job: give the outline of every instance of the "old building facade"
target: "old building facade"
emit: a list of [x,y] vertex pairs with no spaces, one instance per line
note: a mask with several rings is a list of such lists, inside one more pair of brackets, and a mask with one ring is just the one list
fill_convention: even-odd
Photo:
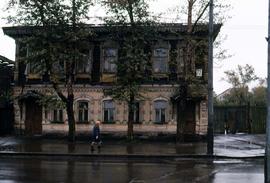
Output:
[[[134,114],[134,129],[135,133],[176,133],[176,127],[179,109],[177,111],[177,98],[183,82],[186,82],[187,90],[185,113],[186,119],[184,133],[205,135],[207,130],[207,47],[205,44],[197,49],[193,49],[191,59],[186,59],[186,44],[184,36],[186,26],[179,24],[168,24],[158,27],[163,36],[154,42],[150,46],[152,54],[151,58],[152,68],[152,80],[141,85],[141,94],[145,97],[137,100],[136,107]],[[103,91],[104,87],[108,87],[114,80],[117,67],[114,61],[117,61],[119,48],[118,43],[107,38],[102,26],[92,27],[100,35],[97,39],[89,41],[84,47],[83,51],[87,56],[77,63],[75,76],[74,95],[75,99],[74,106],[77,133],[88,132],[96,119],[102,122],[102,128],[103,132],[117,133],[126,132],[128,116],[128,107],[126,103],[121,101],[117,101],[110,97],[105,95]],[[33,135],[54,132],[65,132],[68,130],[67,117],[65,110],[60,108],[54,108],[48,109],[38,104],[37,99],[41,95],[45,95],[53,92],[48,76],[42,73],[37,73],[31,65],[20,62],[20,54],[29,54],[21,51],[21,47],[25,47],[20,41],[21,38],[30,34],[31,30],[29,27],[7,27],[3,29],[5,34],[16,40],[16,60],[14,78],[15,82],[14,91],[15,127],[18,133],[25,133]],[[201,26],[194,36],[194,40],[207,41],[207,26]],[[59,70],[64,69],[64,65],[59,64],[54,67]],[[194,78],[194,82],[186,81],[190,74]],[[200,50],[205,50],[200,54],[195,53]],[[62,87],[63,92],[66,93],[65,87]],[[221,28],[217,27],[215,33]]]

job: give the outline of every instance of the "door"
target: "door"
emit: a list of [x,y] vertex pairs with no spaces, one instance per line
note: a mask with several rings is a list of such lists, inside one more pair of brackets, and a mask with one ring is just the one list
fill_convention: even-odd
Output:
[[28,98],[27,100],[26,98],[25,105],[26,109],[25,110],[25,129],[26,135],[30,135],[30,136],[43,134],[42,133],[42,107],[37,103],[37,99],[33,98]]
[[186,112],[186,121],[185,130],[185,134],[195,134],[195,102],[191,101],[187,101]]

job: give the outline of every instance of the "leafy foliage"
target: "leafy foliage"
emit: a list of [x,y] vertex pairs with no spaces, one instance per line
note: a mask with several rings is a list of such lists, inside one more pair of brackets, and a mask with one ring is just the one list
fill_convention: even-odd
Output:
[[[35,74],[46,74],[50,76],[50,81],[56,93],[65,105],[67,112],[69,128],[69,140],[74,141],[75,139],[75,123],[73,107],[74,98],[73,89],[75,65],[84,56],[80,50],[81,45],[92,33],[88,31],[89,29],[82,22],[88,18],[87,16],[91,2],[90,0],[46,0],[9,0],[9,10],[13,8],[16,12],[16,16],[12,15],[7,18],[8,20],[16,25],[26,25],[25,29],[29,30],[29,35],[17,40],[27,48],[27,54],[21,57],[20,59],[32,67],[34,66]],[[49,102],[57,101],[55,97],[51,96],[43,99],[41,102],[45,105],[45,102],[51,103]],[[64,86],[67,92],[68,93],[64,95],[62,86]],[[60,86],[60,84],[65,84]]]
[[135,100],[141,97],[140,90],[141,85],[149,74],[145,74],[150,64],[150,48],[148,48],[155,32],[151,25],[153,23],[150,19],[148,9],[148,4],[143,0],[111,0],[109,1],[103,1],[104,5],[108,8],[108,13],[112,14],[111,19],[106,19],[109,29],[114,28],[117,24],[117,31],[114,32],[111,39],[114,40],[119,44],[119,57],[116,63],[117,67],[117,80],[111,88],[105,90],[105,94],[109,94],[115,99],[127,102],[129,107],[128,128],[128,139],[133,140],[133,116]]
[[[224,97],[223,101],[218,101],[217,100],[218,104],[229,105],[241,105],[246,104],[251,101],[252,100],[250,99],[255,100],[257,94],[256,93],[260,90],[259,87],[257,92],[254,88],[253,92],[249,92],[249,86],[248,86],[250,83],[259,79],[256,75],[255,72],[254,68],[250,65],[246,64],[245,66],[238,65],[236,69],[237,70],[233,70],[225,71],[226,78],[222,78],[229,83],[232,87],[229,91]],[[253,101],[252,103],[256,103],[257,102]]]

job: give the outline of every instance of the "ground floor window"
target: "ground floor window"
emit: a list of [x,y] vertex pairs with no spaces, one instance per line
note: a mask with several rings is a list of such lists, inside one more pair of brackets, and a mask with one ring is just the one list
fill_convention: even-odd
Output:
[[134,123],[139,123],[140,122],[139,109],[139,102],[135,102],[134,104],[133,119]]
[[114,104],[112,100],[107,100],[103,102],[103,110],[104,112],[103,117],[104,119],[102,120],[106,123],[110,123],[114,122],[114,110],[115,112]]
[[155,122],[158,123],[165,123],[166,119],[166,110],[168,103],[167,105],[167,101],[159,100],[154,102],[155,118]]
[[52,122],[63,123],[64,122],[63,117],[63,110],[61,109],[56,109],[52,111],[54,112],[53,113]]
[[83,122],[88,122],[88,102],[82,101],[80,102],[78,102],[78,122],[85,123]]

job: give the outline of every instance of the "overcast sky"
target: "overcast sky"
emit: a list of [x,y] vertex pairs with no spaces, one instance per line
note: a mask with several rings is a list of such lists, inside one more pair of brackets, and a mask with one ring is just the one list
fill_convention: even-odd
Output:
[[[223,43],[223,47],[228,50],[232,57],[223,61],[219,64],[215,64],[214,69],[214,89],[217,95],[231,86],[222,80],[225,70],[235,69],[237,65],[243,65],[248,64],[252,65],[255,69],[256,74],[260,77],[266,78],[267,74],[267,43],[265,39],[267,35],[268,1],[266,0],[226,0],[226,2],[231,3],[233,9],[229,12],[232,18],[225,23],[220,33],[227,36],[227,40]],[[15,56],[15,45],[14,40],[4,35],[1,29],[0,34],[0,55],[6,56],[8,58],[14,60]],[[151,10],[158,13],[167,11],[170,8],[175,8],[180,0],[156,0],[151,6]],[[0,3],[1,14],[3,8],[6,0],[1,0]],[[0,19],[0,27],[6,26],[5,21]],[[98,7],[93,15],[98,15],[99,9]]]

